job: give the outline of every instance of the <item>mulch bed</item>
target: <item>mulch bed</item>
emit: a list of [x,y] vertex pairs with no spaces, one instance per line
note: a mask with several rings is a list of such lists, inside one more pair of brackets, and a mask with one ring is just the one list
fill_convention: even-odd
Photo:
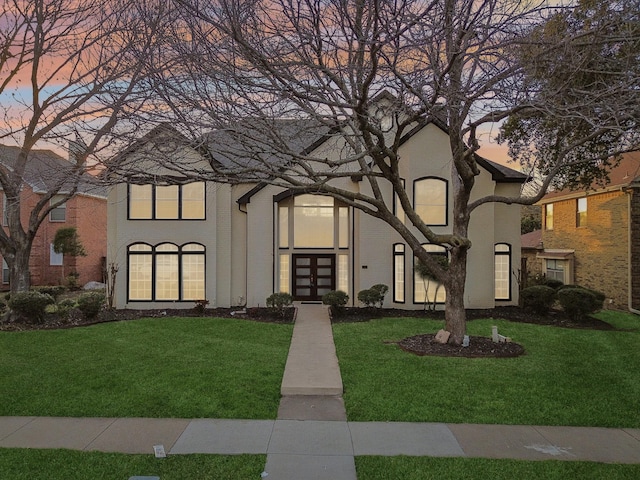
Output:
[[[406,338],[397,343],[402,350],[421,356],[436,356],[478,358],[486,357],[499,358],[511,358],[525,354],[524,346],[514,342],[494,343],[491,338],[475,336],[470,337],[469,346],[465,347],[448,344],[441,344],[435,340],[435,334],[424,334]],[[486,318],[504,319],[509,321],[567,328],[583,329],[614,330],[613,326],[590,315],[579,323],[565,316],[563,312],[554,310],[543,316],[513,306],[490,309],[473,309],[467,310],[467,320]],[[373,318],[392,317],[407,317],[444,320],[444,311],[412,311],[392,309],[358,308],[331,309],[332,323],[369,321]]]

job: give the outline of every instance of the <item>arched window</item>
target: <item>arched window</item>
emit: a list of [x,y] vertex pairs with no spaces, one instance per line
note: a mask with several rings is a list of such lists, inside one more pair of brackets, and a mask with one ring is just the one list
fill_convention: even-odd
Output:
[[194,243],[189,243],[180,247],[172,243],[163,243],[153,246],[143,243],[136,243],[129,246],[128,251],[128,297],[130,301],[192,301],[205,299],[205,246]]
[[445,226],[448,222],[447,208],[448,188],[447,181],[439,178],[429,177],[420,179],[414,181],[414,208],[417,213],[425,224],[435,226]]
[[494,291],[496,300],[511,300],[511,245],[504,243],[499,243],[494,246],[494,272],[495,286]]

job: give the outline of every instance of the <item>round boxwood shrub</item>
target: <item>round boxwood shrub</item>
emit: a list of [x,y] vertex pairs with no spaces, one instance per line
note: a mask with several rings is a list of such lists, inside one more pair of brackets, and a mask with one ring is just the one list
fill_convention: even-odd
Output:
[[340,290],[336,291],[331,291],[322,296],[322,301],[324,305],[329,305],[335,307],[341,307],[345,306],[348,302],[349,298],[348,294],[343,291]]
[[39,286],[34,289],[40,292],[40,293],[47,294],[51,295],[56,300],[60,295],[66,291],[66,287],[61,285],[55,285],[51,286]]
[[552,288],[557,291],[560,288],[565,284],[561,281],[556,279],[552,279],[546,278],[544,282],[544,285]]
[[266,299],[266,303],[268,307],[277,309],[282,311],[286,307],[290,306],[293,302],[293,297],[287,293],[283,293],[274,293]]
[[359,291],[357,299],[368,307],[378,306],[382,307],[384,301],[384,297],[388,291],[389,287],[383,284],[377,284],[368,289]]
[[546,315],[551,307],[552,307],[556,299],[556,291],[551,287],[544,285],[536,285],[523,289],[520,293],[520,299],[523,308],[530,310],[541,315]]
[[77,301],[77,305],[80,310],[85,316],[85,317],[90,319],[96,317],[101,310],[105,303],[105,295],[100,292],[87,292],[79,296]]
[[54,299],[51,295],[32,290],[31,291],[14,293],[10,298],[8,304],[11,310],[21,317],[38,322],[42,322],[45,314],[45,310],[47,306],[55,303]]
[[571,318],[577,321],[583,320],[586,316],[602,308],[604,298],[603,294],[582,287],[572,286],[573,287],[563,288],[558,291],[557,297],[560,304],[567,315]]

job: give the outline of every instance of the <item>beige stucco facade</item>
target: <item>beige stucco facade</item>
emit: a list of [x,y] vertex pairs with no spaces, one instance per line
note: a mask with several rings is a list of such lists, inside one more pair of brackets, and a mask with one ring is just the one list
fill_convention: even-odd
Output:
[[[414,285],[413,256],[408,246],[404,246],[403,265],[401,270],[393,249],[404,243],[399,234],[387,224],[356,209],[348,208],[347,219],[336,220],[340,238],[333,247],[313,248],[299,248],[290,242],[283,246],[281,229],[287,228],[281,220],[282,209],[294,201],[283,188],[271,186],[206,184],[206,217],[200,220],[132,220],[128,214],[128,186],[123,183],[112,188],[108,201],[109,228],[108,233],[109,247],[108,262],[118,266],[115,291],[115,307],[120,308],[193,308],[194,301],[133,301],[129,297],[128,246],[139,242],[155,245],[169,242],[178,246],[194,242],[205,247],[205,294],[210,307],[264,306],[268,295],[285,289],[294,294],[294,257],[331,257],[334,267],[332,287],[346,289],[352,305],[357,305],[357,293],[376,284],[387,284],[390,289],[385,298],[385,307],[416,309],[423,308],[423,303],[414,300],[414,289],[424,287]],[[473,213],[470,228],[470,238],[473,244],[469,254],[465,304],[469,308],[490,308],[496,305],[518,304],[517,270],[520,264],[520,207],[489,203],[480,207]],[[432,124],[428,124],[405,141],[400,149],[401,171],[409,198],[413,198],[414,180],[431,177],[445,181],[447,186],[447,225],[433,227],[437,233],[451,232],[452,204],[451,172],[452,157],[446,132]],[[510,250],[510,294],[508,299],[496,301],[494,293],[494,249],[496,244],[507,244]],[[490,171],[483,169],[476,181],[475,198],[493,194],[516,195],[521,183],[498,183]],[[357,178],[345,177],[338,180],[343,188],[367,193],[368,183]],[[389,206],[394,202],[393,190],[388,182],[380,182]],[[393,293],[401,275],[404,293],[402,301]]]

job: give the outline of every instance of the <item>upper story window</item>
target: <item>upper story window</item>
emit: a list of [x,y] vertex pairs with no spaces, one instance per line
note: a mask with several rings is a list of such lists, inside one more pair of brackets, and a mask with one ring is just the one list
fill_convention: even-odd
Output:
[[576,221],[576,227],[587,226],[587,197],[577,198]]
[[[405,222],[405,213],[400,201],[398,194],[394,190],[394,204],[393,206],[394,210],[393,212],[396,217],[403,223]],[[405,179],[400,179],[403,189],[405,186]]]
[[[66,222],[66,203],[62,203],[51,210],[49,214],[49,220],[52,222]],[[50,198],[50,205],[55,205],[64,199],[66,197],[57,195]]]
[[553,204],[551,203],[549,204],[545,204],[545,211],[544,209],[545,215],[545,229],[548,230],[553,230],[554,223],[553,220]]
[[414,181],[414,209],[426,225],[441,226],[447,225],[447,203],[448,189],[447,182],[442,179],[430,177]]
[[205,220],[205,182],[194,182],[189,184],[164,186],[154,185],[145,185],[129,184],[129,219],[184,220]]

